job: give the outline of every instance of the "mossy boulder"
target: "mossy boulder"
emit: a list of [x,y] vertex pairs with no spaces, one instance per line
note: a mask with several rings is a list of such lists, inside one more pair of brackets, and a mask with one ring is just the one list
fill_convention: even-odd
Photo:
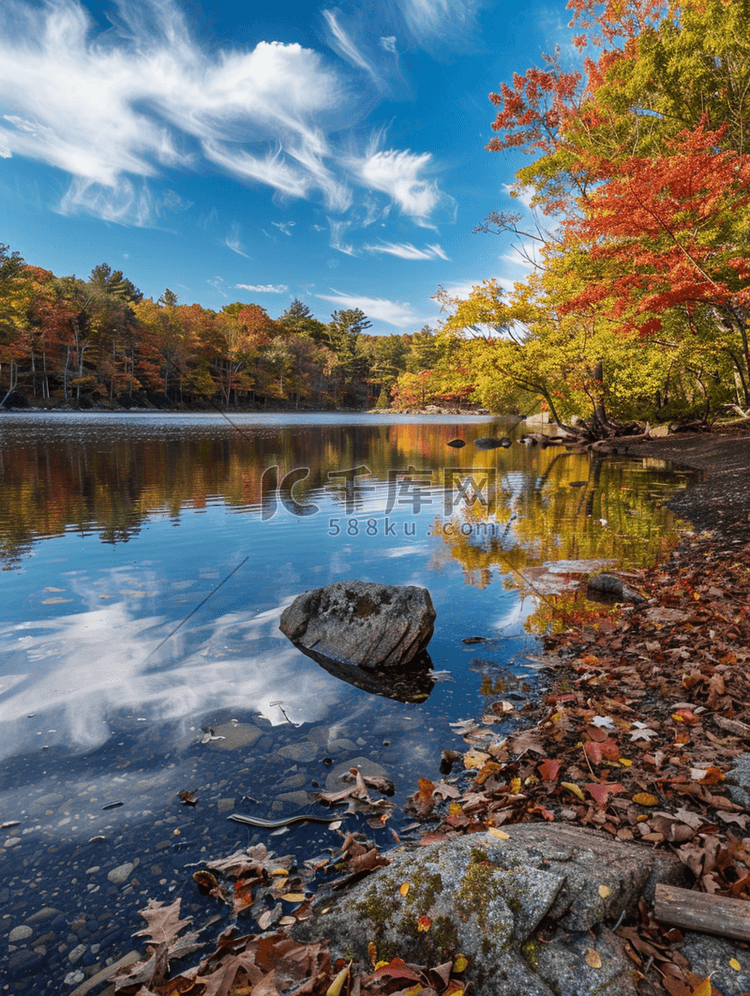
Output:
[[377,871],[342,897],[319,900],[314,917],[296,929],[299,939],[329,938],[333,952],[368,962],[368,944],[374,941],[380,960],[400,956],[407,961],[438,965],[461,953],[470,961],[466,972],[483,996],[550,996],[561,993],[573,996],[635,996],[631,963],[612,928],[621,916],[635,914],[640,895],[652,895],[657,880],[675,884],[684,880],[684,869],[678,859],[646,847],[618,842],[606,835],[573,827],[530,824],[507,827],[508,841],[486,833],[454,838],[421,848],[390,852],[391,864]]

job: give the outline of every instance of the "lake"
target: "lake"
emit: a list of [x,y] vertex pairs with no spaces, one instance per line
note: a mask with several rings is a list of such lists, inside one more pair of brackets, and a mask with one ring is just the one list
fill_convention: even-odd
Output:
[[[375,765],[397,784],[395,816],[385,828],[370,829],[360,815],[346,820],[387,847],[407,821],[400,808],[421,777],[438,778],[441,749],[466,747],[449,723],[480,716],[499,697],[519,709],[537,680],[536,635],[566,591],[575,560],[640,567],[657,559],[674,544],[679,525],[663,503],[689,476],[656,461],[593,457],[518,443],[523,427],[499,419],[329,414],[206,415],[32,412],[0,415],[0,750],[3,762],[0,778],[0,933],[8,945],[9,993],[65,992],[138,945],[131,935],[143,925],[137,913],[149,897],[171,902],[178,894],[199,925],[227,913],[195,890],[190,866],[259,839],[277,851],[309,855],[341,842],[336,832],[310,824],[278,837],[227,821],[232,811],[270,818],[316,809],[311,797],[353,763]],[[429,588],[438,615],[429,651],[437,678],[424,701],[403,701],[348,685],[296,650],[278,631],[279,615],[299,592],[349,578]],[[475,441],[506,436],[513,445],[486,449]],[[180,792],[195,792],[197,806],[182,805]]]

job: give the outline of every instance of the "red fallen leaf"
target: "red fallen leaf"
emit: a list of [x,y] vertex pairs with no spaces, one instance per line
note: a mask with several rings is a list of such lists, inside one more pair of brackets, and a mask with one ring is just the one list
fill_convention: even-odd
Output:
[[546,821],[554,821],[555,817],[553,813],[541,806],[536,806],[529,810],[530,814],[539,813]]
[[419,915],[417,922],[417,928],[419,932],[425,932],[429,930],[431,926],[431,918],[426,915]]
[[609,738],[606,729],[589,724],[586,728],[586,733],[591,741],[597,742],[601,742]]
[[587,757],[595,764],[600,764],[602,760],[602,744],[594,741],[589,741],[583,744]]
[[682,708],[677,710],[672,714],[672,718],[679,722],[683,722],[689,725],[697,725],[701,720],[689,709]]
[[603,806],[607,804],[609,795],[625,791],[624,786],[618,783],[587,783],[584,787],[594,799],[597,805]]
[[420,977],[411,969],[406,964],[400,957],[394,957],[389,964],[378,969],[373,973],[372,978],[382,978],[386,977],[395,978],[406,979],[417,982],[421,981]]
[[539,772],[542,780],[554,782],[557,778],[560,770],[563,765],[561,761],[555,760],[545,760],[539,764],[537,769]]
[[584,743],[584,750],[591,761],[596,764],[600,764],[603,759],[612,761],[619,759],[620,755],[619,748],[616,742],[610,738],[606,738],[598,742],[592,741]]

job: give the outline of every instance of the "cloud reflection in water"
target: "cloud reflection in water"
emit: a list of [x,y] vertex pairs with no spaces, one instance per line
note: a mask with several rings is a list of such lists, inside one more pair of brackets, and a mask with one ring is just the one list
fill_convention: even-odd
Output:
[[[261,613],[231,612],[200,626],[178,632],[154,652],[176,623],[157,616],[137,616],[125,600],[86,611],[41,621],[28,621],[0,628],[0,640],[10,649],[8,670],[0,676],[0,721],[7,733],[0,744],[0,758],[48,743],[62,744],[77,749],[93,749],[107,741],[114,713],[135,711],[147,721],[163,720],[182,721],[182,727],[209,711],[224,708],[251,709],[274,724],[286,722],[278,707],[270,704],[282,700],[286,714],[296,723],[320,721],[349,691],[289,644],[277,631],[283,605]],[[37,736],[37,730],[56,730],[54,735]]]

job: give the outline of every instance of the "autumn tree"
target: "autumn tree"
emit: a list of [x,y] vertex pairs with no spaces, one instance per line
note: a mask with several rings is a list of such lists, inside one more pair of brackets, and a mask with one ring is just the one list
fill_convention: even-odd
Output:
[[[590,0],[573,0],[574,21],[585,31],[574,40],[584,55],[580,71],[563,72],[555,55],[490,96],[498,109],[490,151],[520,147],[535,159],[517,173],[518,185],[533,189],[533,202],[547,218],[539,259],[558,274],[565,269],[572,288],[567,300],[552,304],[558,318],[567,313],[580,321],[609,325],[635,344],[646,337],[665,348],[705,387],[706,371],[702,356],[704,330],[712,324],[716,346],[731,362],[743,406],[750,407],[750,358],[748,354],[748,202],[747,117],[750,88],[750,47],[744,27],[748,4],[718,0],[689,0],[673,5],[647,0],[595,3]],[[519,233],[519,215],[495,213],[483,227],[490,231]]]
[[9,252],[8,245],[0,244],[0,384],[5,370],[7,375],[0,403],[4,403],[16,387],[18,382],[18,364],[22,354],[19,340],[25,321],[28,293],[28,285],[24,278],[25,263],[17,251]]

